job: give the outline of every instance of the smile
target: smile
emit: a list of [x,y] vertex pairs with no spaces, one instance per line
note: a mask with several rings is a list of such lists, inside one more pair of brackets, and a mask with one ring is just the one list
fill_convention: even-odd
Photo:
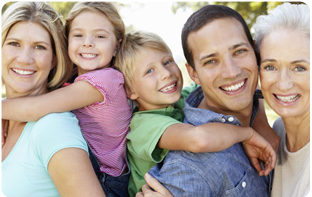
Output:
[[277,99],[283,102],[293,102],[300,98],[300,95],[298,94],[290,96],[280,96],[274,95]]
[[240,88],[244,86],[245,82],[245,80],[241,82],[234,85],[224,87],[220,87],[222,90],[227,91],[236,91],[240,89]]
[[36,72],[34,71],[21,70],[19,69],[13,68],[12,70],[16,73],[22,75],[30,75]]
[[92,58],[96,57],[96,54],[85,53],[81,53],[81,56],[85,58]]
[[167,92],[173,89],[174,89],[174,87],[178,84],[175,83],[173,84],[160,89],[159,91],[162,92]]

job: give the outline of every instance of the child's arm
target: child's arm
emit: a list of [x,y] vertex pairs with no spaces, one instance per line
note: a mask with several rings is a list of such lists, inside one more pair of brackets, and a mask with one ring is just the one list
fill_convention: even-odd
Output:
[[24,97],[9,99],[2,100],[2,119],[21,121],[36,121],[42,117],[50,113],[57,112],[64,112],[73,110],[78,109],[96,102],[100,102],[104,100],[104,97],[100,91],[98,90],[87,81],[78,81],[70,85],[53,91],[39,96],[28,97]]
[[[267,175],[274,167],[276,159],[276,154],[269,142],[268,142],[250,127],[243,127],[229,124],[219,123],[208,123],[198,126],[182,123],[178,123],[170,126],[166,129],[159,141],[158,147],[171,150],[184,150],[192,152],[215,152],[224,150],[239,142],[244,142],[244,147],[247,155],[256,169],[258,170],[261,175],[263,174]],[[262,170],[258,159],[266,162],[266,169]]]
[[259,108],[258,113],[254,121],[253,128],[263,137],[270,143],[276,152],[278,151],[278,149],[280,142],[280,138],[276,132],[272,129],[268,123],[267,118],[265,112],[264,103],[262,99],[259,99]]

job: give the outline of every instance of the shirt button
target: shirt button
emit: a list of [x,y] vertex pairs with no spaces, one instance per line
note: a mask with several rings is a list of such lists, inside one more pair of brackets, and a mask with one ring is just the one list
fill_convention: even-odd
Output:
[[229,117],[228,120],[229,122],[233,122],[234,120],[234,118],[233,117]]
[[221,122],[224,123],[226,121],[225,118],[221,118]]
[[242,187],[245,188],[246,186],[246,182],[242,182]]

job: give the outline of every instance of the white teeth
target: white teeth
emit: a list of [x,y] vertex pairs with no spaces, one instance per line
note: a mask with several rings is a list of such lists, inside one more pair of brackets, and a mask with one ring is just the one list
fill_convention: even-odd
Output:
[[238,84],[226,87],[222,87],[223,90],[228,91],[235,91],[239,89],[244,85],[245,81],[243,81],[239,83]]
[[34,71],[30,71],[15,69],[13,69],[13,71],[21,75],[29,75],[34,73]]
[[175,84],[168,86],[159,90],[162,92],[166,92],[171,90],[177,85]]
[[282,101],[283,102],[292,102],[298,99],[299,97],[299,95],[285,96],[277,96],[276,94],[276,98]]
[[81,54],[82,57],[87,58],[93,58],[97,55],[93,54]]

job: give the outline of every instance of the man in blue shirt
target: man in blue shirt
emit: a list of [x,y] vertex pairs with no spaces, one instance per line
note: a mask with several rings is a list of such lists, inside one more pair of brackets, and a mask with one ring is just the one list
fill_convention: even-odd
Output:
[[[258,104],[257,94],[254,94],[256,89],[258,76],[257,59],[253,47],[253,41],[247,25],[239,13],[225,6],[215,5],[208,5],[195,12],[187,21],[182,31],[182,45],[187,62],[186,66],[191,79],[200,86],[189,95],[185,102],[185,118],[184,122],[195,125],[199,125],[209,122],[219,122],[241,126],[251,126],[258,110]],[[259,176],[257,171],[253,168],[242,147],[241,142],[223,151],[211,153],[193,153],[185,151],[170,151],[163,163],[152,168],[149,173],[165,186],[175,196],[262,196],[269,196],[271,183],[269,176]]]

